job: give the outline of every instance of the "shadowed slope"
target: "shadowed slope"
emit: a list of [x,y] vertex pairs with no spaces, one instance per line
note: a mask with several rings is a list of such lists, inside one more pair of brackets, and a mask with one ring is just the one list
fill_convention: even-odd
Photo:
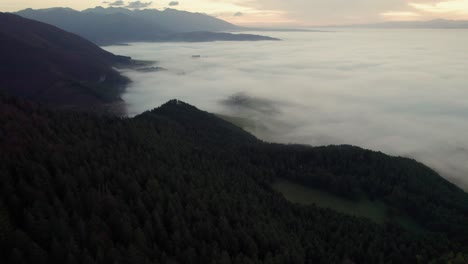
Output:
[[11,14],[0,13],[0,40],[2,44],[0,51],[0,57],[2,61],[0,65],[0,88],[6,90],[11,94],[55,105],[86,105],[119,100],[119,90],[129,81],[112,68],[113,64],[129,62],[129,58],[116,56],[99,48],[94,44],[80,37],[57,28],[43,23],[27,19]]

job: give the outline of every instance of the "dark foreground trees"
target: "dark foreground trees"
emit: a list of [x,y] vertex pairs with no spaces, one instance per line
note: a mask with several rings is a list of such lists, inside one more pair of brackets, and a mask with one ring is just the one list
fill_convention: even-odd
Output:
[[[0,263],[272,263],[418,263],[444,263],[462,258],[467,251],[467,222],[468,210],[467,195],[419,163],[347,146],[317,148],[268,144],[259,141],[239,128],[188,105],[175,101],[132,119],[126,119],[50,111],[26,102],[2,96],[0,102]],[[412,215],[428,232],[415,234],[393,223],[378,225],[366,219],[348,216],[326,209],[291,204],[269,186],[275,177],[284,177],[352,198],[358,193],[382,200]]]

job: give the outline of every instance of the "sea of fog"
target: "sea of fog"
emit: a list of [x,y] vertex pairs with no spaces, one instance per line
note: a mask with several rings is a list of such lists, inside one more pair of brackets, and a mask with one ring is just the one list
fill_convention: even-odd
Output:
[[313,145],[350,144],[391,154],[414,158],[432,167],[448,179],[468,190],[468,30],[383,30],[345,29],[332,32],[274,32],[258,33],[279,38],[283,41],[247,42],[168,43],[132,43],[128,46],[110,46],[105,49],[117,54],[130,56],[137,59],[158,61],[157,65],[168,70],[148,73],[129,71],[123,72],[134,81],[123,96],[130,116],[152,109],[171,99],[177,98],[210,112],[243,118],[248,129],[260,138],[270,141],[289,143],[300,143]]

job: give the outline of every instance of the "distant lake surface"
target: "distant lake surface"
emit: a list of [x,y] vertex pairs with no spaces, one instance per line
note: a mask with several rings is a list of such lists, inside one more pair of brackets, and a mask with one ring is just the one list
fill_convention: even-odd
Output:
[[185,101],[204,110],[247,121],[245,128],[264,140],[286,143],[301,143],[313,145],[350,144],[391,154],[414,158],[432,167],[448,179],[468,190],[468,30],[416,30],[334,29],[333,32],[255,32],[260,34],[281,38],[283,41],[243,42],[172,43],[132,43],[128,46],[112,46],[104,48],[114,53],[140,59],[158,61],[157,65],[168,71],[146,72],[126,71],[125,75],[132,79],[133,83],[123,96],[130,116],[149,110],[175,98]]

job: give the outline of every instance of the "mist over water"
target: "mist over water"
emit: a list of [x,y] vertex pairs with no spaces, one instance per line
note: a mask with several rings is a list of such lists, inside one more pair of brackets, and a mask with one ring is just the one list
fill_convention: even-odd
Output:
[[[128,114],[132,116],[156,107],[171,99],[177,98],[210,112],[246,118],[249,122],[248,129],[262,139],[285,143],[300,143],[313,145],[350,144],[391,154],[414,158],[432,167],[448,179],[468,190],[468,30],[367,30],[347,29],[334,32],[299,33],[295,32],[283,33],[272,32],[258,33],[284,39],[279,42],[141,43],[134,43],[129,46],[112,46],[105,49],[117,54],[131,56],[136,59],[157,60],[159,66],[169,70],[149,73],[130,71],[124,73],[134,81],[122,98],[127,102]],[[202,58],[191,58],[199,54]]]

